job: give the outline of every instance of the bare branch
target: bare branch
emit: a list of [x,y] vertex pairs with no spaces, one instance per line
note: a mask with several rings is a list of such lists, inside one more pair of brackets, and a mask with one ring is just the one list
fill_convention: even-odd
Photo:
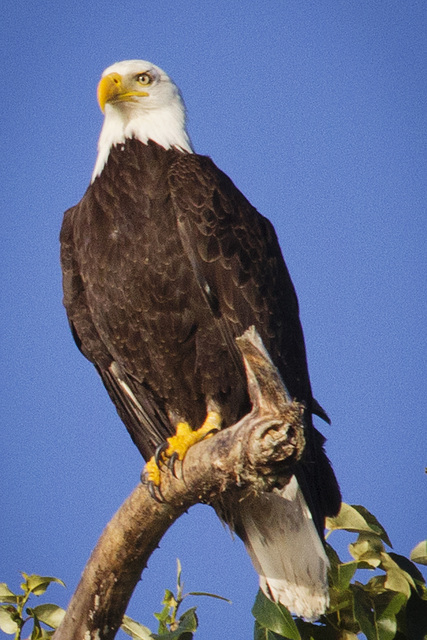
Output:
[[[293,465],[300,458],[305,444],[302,425],[302,405],[292,402],[255,329],[251,328],[237,341],[244,358],[253,410],[238,423],[191,447],[185,458],[179,478],[175,478],[170,470],[165,468],[162,474],[161,487],[163,502],[155,502],[145,484],[138,485],[105,528],[90,558],[62,623],[54,635],[54,640],[110,640],[115,637],[133,591],[150,556],[167,530],[178,517],[196,503],[212,503],[229,491],[249,492],[268,491],[277,486],[284,486],[291,478]],[[277,470],[280,461],[280,475]]]

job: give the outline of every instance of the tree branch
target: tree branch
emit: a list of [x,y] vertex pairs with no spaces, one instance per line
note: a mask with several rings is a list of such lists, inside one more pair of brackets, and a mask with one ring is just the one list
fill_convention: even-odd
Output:
[[131,595],[151,554],[174,521],[194,504],[221,500],[226,492],[250,492],[270,491],[276,486],[282,487],[289,481],[295,462],[300,458],[305,444],[302,423],[303,406],[292,402],[255,329],[251,328],[237,341],[245,362],[249,392],[253,407],[252,412],[234,425],[191,447],[184,460],[177,479],[168,468],[162,469],[161,492],[163,499],[161,503],[154,500],[145,484],[138,485],[105,528],[86,566],[79,584],[62,623],[54,635],[54,640],[110,640],[114,638],[121,622]]

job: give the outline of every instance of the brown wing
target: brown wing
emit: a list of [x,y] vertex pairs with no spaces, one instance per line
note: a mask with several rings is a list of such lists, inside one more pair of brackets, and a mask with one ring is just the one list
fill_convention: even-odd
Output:
[[125,424],[134,442],[145,459],[149,458],[160,442],[164,441],[170,434],[170,424],[163,410],[157,404],[149,388],[144,388],[129,375],[112,356],[105,340],[101,338],[93,320],[92,311],[88,303],[85,288],[76,257],[76,250],[74,244],[74,231],[75,217],[79,218],[79,210],[80,204],[65,213],[60,235],[61,249],[61,264],[63,276],[63,299],[73,337],[79,349],[95,366],[121,418]]
[[325,414],[312,396],[303,337],[296,294],[281,252],[275,232],[270,222],[258,213],[224,173],[219,170],[209,158],[185,155],[177,159],[170,174],[171,191],[181,237],[200,287],[210,307],[234,360],[239,360],[234,338],[254,323],[278,369],[291,396],[304,403],[307,407],[306,422],[306,435],[307,443],[304,461],[300,465],[296,474],[319,531],[323,533],[324,515],[336,515],[340,505],[340,492],[331,466],[323,450],[324,438],[312,425],[311,413]]
[[181,238],[201,289],[223,331],[230,349],[237,351],[234,338],[251,325],[255,325],[292,396],[306,403],[310,409],[312,398],[296,294],[281,253],[275,232],[270,222],[256,211],[225,174],[220,171],[208,157],[185,155],[175,161],[169,177],[172,197]]

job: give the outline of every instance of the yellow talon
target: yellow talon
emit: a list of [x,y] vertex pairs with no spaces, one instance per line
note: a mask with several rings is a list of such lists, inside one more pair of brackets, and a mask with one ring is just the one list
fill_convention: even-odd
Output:
[[155,460],[154,456],[146,463],[144,472],[146,479],[149,483],[153,483],[154,485],[159,486],[160,484],[160,469]]
[[[219,413],[215,411],[209,411],[203,424],[198,430],[193,430],[189,424],[185,422],[181,422],[177,424],[175,435],[167,439],[169,446],[161,455],[162,461],[173,456],[174,453],[181,462],[183,460],[189,448],[193,445],[207,437],[210,437],[214,432],[219,430],[221,426],[221,417]],[[148,481],[159,487],[160,483],[160,469],[153,456],[147,463],[145,467],[145,475]]]
[[220,428],[221,418],[217,412],[212,411],[208,413],[208,415],[202,426],[197,430],[193,430],[189,424],[185,422],[178,423],[175,436],[173,436],[167,439],[169,446],[165,453],[166,457],[171,457],[174,452],[177,453],[179,460],[183,460],[189,448],[196,443],[207,437]]

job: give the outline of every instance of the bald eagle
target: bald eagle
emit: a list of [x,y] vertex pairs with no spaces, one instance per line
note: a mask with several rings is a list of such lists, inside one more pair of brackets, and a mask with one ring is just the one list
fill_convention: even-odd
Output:
[[225,174],[209,158],[194,153],[185,125],[185,108],[178,89],[164,71],[147,61],[133,60],[116,63],[105,70],[98,86],[98,101],[105,115],[91,182],[80,203],[65,212],[61,237],[64,302],[73,335],[80,350],[95,366],[123,422],[145,460],[149,460],[159,446],[174,434],[178,424],[186,424],[196,431],[212,415],[222,428],[232,425],[250,410],[245,373],[234,339],[254,324],[292,397],[304,404],[305,452],[290,483],[282,490],[229,504],[229,522],[243,540],[260,577],[260,586],[271,599],[281,602],[295,614],[312,621],[324,612],[328,602],[327,573],[328,562],[323,545],[324,517],[336,515],[340,506],[340,491],[323,447],[325,438],[313,427],[312,414],[327,417],[312,395],[296,295],[271,222],[259,214]]

